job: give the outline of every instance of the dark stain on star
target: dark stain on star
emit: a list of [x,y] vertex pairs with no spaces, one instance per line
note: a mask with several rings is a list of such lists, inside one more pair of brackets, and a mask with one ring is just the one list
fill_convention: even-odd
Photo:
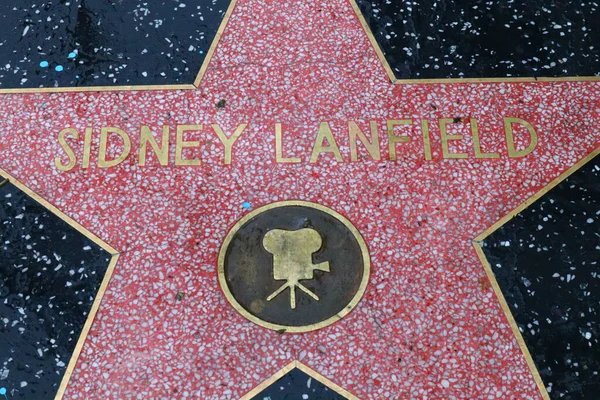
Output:
[[54,2],[25,0],[5,0],[0,3],[0,89],[12,88],[67,87],[140,85],[193,84],[209,50],[231,0],[188,0],[184,1],[168,0],[147,2],[91,0],[78,0]]
[[551,398],[562,399],[596,399],[600,390],[600,156],[596,156],[576,172],[485,239],[483,249],[501,289]]
[[393,71],[396,79],[483,78],[590,76],[600,75],[600,5],[593,0],[573,1],[477,1],[431,0],[421,1],[357,0],[360,9]]
[[53,399],[57,392],[109,264],[111,255],[12,184],[7,182],[0,190],[0,386],[6,388],[8,399]]

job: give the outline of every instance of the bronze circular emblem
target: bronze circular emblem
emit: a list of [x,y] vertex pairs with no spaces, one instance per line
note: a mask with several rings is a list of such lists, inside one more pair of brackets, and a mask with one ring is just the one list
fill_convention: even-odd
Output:
[[218,274],[221,287],[228,301],[246,318],[264,327],[282,332],[304,332],[322,328],[342,318],[355,307],[365,292],[370,272],[370,261],[366,244],[358,231],[345,217],[326,207],[305,201],[284,201],[267,205],[252,211],[235,224],[228,234],[221,248],[218,263]]

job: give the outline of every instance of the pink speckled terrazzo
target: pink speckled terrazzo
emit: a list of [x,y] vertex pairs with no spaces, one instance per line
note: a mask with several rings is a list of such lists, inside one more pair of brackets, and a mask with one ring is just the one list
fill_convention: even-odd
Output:
[[[472,245],[474,238],[600,145],[600,84],[591,82],[513,83],[392,84],[348,1],[321,2],[239,0],[199,90],[1,95],[0,167],[122,253],[66,392],[64,399],[238,399],[291,361],[298,360],[361,399],[541,399],[536,383]],[[217,256],[223,239],[232,226],[250,210],[280,200],[306,200],[324,205],[346,216],[363,235],[371,255],[371,277],[364,296],[356,308],[338,322],[317,331],[300,334],[279,334],[248,321],[225,300],[217,279]],[[101,126],[119,127],[131,137],[131,154],[123,163],[107,169],[96,166]],[[70,141],[79,160],[69,172],[58,171],[53,159],[69,160],[57,141],[57,133],[68,126],[83,134],[86,127],[94,127],[90,168],[81,168],[82,141]],[[507,116],[527,120],[538,132],[538,144],[531,154],[518,158],[508,157],[503,121]],[[171,126],[170,164],[162,167],[150,151],[146,167],[137,165],[141,125],[148,125],[158,139],[163,125]],[[374,160],[359,142],[358,161],[351,162],[347,121],[355,121],[367,135],[370,121],[376,121],[381,142],[381,160]],[[175,125],[204,124],[202,130],[186,133],[187,140],[200,140],[198,149],[184,149],[184,159],[200,158],[200,166],[175,166]],[[328,121],[344,160],[323,152],[313,164],[309,160],[320,123]],[[439,125],[440,118],[457,119],[449,127],[465,139],[449,143],[452,153],[467,152],[466,159],[443,159]],[[249,124],[233,147],[231,165],[223,164],[223,147],[210,124],[218,124],[229,135],[241,123]],[[396,143],[396,160],[390,160],[385,121],[411,119],[414,124],[395,128],[395,135],[411,137],[410,143]],[[478,120],[482,151],[500,154],[498,159],[475,159],[468,121]],[[282,123],[284,157],[300,157],[301,163],[276,163],[275,124]],[[432,161],[425,158],[421,119],[429,121]],[[119,154],[119,140],[110,141],[109,156]]]

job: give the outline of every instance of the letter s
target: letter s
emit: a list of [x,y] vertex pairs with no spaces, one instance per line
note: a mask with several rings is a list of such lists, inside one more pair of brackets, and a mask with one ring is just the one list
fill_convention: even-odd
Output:
[[60,157],[55,157],[54,162],[55,166],[60,170],[65,171],[69,171],[75,166],[76,162],[76,156],[72,149],[69,146],[66,140],[67,135],[71,136],[75,139],[79,139],[79,135],[77,131],[73,128],[66,128],[59,132],[58,137],[58,141],[61,146],[69,158],[69,163],[65,165],[62,161]]

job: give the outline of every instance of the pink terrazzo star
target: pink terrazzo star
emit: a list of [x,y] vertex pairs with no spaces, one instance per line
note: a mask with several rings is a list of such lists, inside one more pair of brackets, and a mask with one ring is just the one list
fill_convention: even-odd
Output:
[[[348,1],[336,0],[325,2],[239,0],[199,90],[3,95],[0,103],[1,167],[122,253],[65,395],[65,399],[237,399],[293,360],[298,360],[362,399],[520,399],[541,398],[535,382],[472,245],[472,239],[600,145],[600,84],[590,82],[392,85]],[[328,206],[347,217],[363,235],[371,254],[371,279],[361,303],[341,321],[320,330],[302,334],[280,334],[253,324],[234,310],[221,292],[216,273],[218,251],[227,232],[247,211],[274,201],[302,199]],[[129,134],[132,151],[125,161],[112,168],[98,168],[99,131],[102,126],[118,127]],[[506,116],[520,118],[535,126],[539,143],[530,155],[512,159],[507,154],[503,120]],[[94,127],[90,168],[81,168],[83,141],[71,140],[79,163],[68,172],[58,171],[53,159],[69,161],[57,140],[58,132],[70,126],[83,135],[86,127]],[[171,160],[161,167],[155,154],[149,151],[146,167],[137,165],[141,125],[148,125],[158,139],[165,124],[171,127]],[[357,162],[351,162],[347,121],[355,121],[368,136],[370,120],[378,123],[382,160],[374,160],[359,142]],[[200,140],[200,147],[184,149],[184,159],[200,158],[200,166],[175,166],[175,126],[186,124],[204,124],[203,130],[186,133],[186,141]],[[338,162],[333,154],[321,154],[315,164],[308,161],[321,122],[329,122],[344,161]],[[450,144],[452,153],[467,152],[467,159],[443,159],[438,119],[461,118],[451,129],[465,138]],[[229,136],[242,122],[249,125],[233,146],[231,165],[223,164],[224,150],[211,125],[218,124]],[[396,143],[396,161],[390,161],[385,121],[412,119],[414,124],[396,128],[396,134],[410,136],[411,143]],[[500,154],[498,159],[475,159],[468,119],[478,119],[482,150]],[[283,124],[283,157],[299,157],[300,163],[276,163],[275,124]],[[432,161],[425,160],[420,120],[430,122]],[[119,140],[110,141],[109,156],[120,154]]]

